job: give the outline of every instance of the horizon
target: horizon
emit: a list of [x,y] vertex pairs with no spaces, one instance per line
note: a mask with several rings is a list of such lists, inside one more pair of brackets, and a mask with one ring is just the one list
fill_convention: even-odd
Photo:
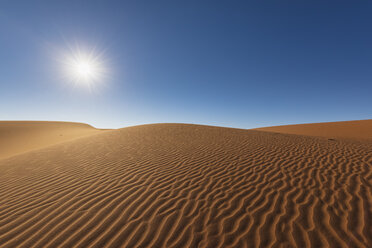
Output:
[[155,123],[183,123],[229,127],[247,129],[272,126],[357,120],[368,120],[372,113],[372,103],[368,94],[372,90],[371,79],[372,51],[370,47],[372,36],[368,31],[372,21],[372,3],[365,2],[351,3],[346,1],[301,3],[290,1],[286,3],[237,1],[233,3],[191,1],[186,3],[176,3],[169,1],[154,3],[123,1],[96,1],[88,3],[81,1],[50,2],[46,1],[4,1],[0,10],[0,29],[4,35],[0,37],[0,107],[0,121],[61,121],[85,123],[98,128],[116,128]]
[[293,126],[301,125],[324,124],[340,123],[372,121],[372,119],[361,119],[359,120],[344,120],[328,122],[329,121],[319,122],[297,123],[279,125],[271,126],[262,126],[250,128],[242,128],[230,126],[211,125],[205,124],[196,123],[168,122],[144,123],[133,125],[124,126],[116,128],[97,127],[89,123],[81,122],[70,121],[56,120],[0,120],[0,124],[2,122],[18,122],[22,123],[27,122],[51,122],[66,123],[85,124],[92,127],[96,129],[109,130],[113,130],[125,128],[129,127],[133,127],[145,125],[171,124],[191,125],[208,126],[213,127],[230,128],[237,129],[250,130],[257,129],[274,127]]

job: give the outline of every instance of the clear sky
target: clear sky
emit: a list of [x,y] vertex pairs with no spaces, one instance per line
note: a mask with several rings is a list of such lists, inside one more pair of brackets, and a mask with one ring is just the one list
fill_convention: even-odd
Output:
[[[170,122],[194,123],[245,128],[284,124],[362,119],[372,118],[372,1],[192,1],[152,1],[68,0],[60,1],[0,0],[0,120],[53,120],[85,122],[101,128],[114,128],[147,123]],[[105,76],[89,88],[75,85],[61,73],[63,57],[77,48],[96,53],[105,67]]]

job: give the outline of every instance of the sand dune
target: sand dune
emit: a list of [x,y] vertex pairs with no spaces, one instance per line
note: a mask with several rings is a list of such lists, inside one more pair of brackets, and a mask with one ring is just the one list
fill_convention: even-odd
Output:
[[339,122],[317,123],[305,124],[289,125],[269,127],[260,128],[254,129],[257,130],[282,133],[302,135],[315,136],[333,138],[359,139],[372,139],[372,120],[361,120],[359,121],[345,121]]
[[372,142],[353,140],[330,140],[323,138],[248,130],[180,124],[158,124],[133,127],[110,131],[62,143],[0,160],[0,247],[239,247],[372,247]]
[[0,158],[8,157],[28,151],[38,149],[69,140],[88,135],[97,133],[100,131],[87,124],[66,122],[54,122],[32,121],[0,121]]

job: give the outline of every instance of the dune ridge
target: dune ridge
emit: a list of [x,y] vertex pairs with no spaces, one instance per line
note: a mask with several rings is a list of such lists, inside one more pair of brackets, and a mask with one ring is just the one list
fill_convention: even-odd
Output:
[[98,130],[87,124],[82,123],[64,122],[40,121],[0,121],[0,159],[3,158],[12,156],[23,153],[28,151],[35,150],[55,144],[97,133],[103,130]]
[[372,247],[372,142],[360,140],[330,140],[322,138],[248,130],[181,124],[158,124],[132,127],[102,133],[69,141],[0,160],[0,247],[241,247]]
[[357,139],[365,139],[372,140],[372,119],[368,120],[345,121],[333,122],[316,123],[302,124],[288,125],[278,126],[257,128],[253,130],[256,130],[274,132],[292,134],[302,135],[323,137],[332,138]]

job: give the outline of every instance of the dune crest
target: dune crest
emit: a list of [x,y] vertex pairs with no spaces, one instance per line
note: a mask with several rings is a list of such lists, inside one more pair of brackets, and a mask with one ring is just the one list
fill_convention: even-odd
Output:
[[266,127],[254,129],[255,130],[274,132],[292,134],[314,136],[332,138],[358,139],[367,139],[372,140],[372,120],[359,120],[357,121],[344,121],[336,122],[318,123],[287,125],[280,126]]
[[96,129],[89,125],[81,123],[63,122],[37,121],[0,121],[0,159],[11,156],[38,149],[66,141],[97,133],[101,130]]
[[365,141],[332,141],[320,138],[247,130],[180,124],[159,124],[125,128],[83,138],[5,159],[0,160],[0,247],[233,247],[372,247],[372,143]]

